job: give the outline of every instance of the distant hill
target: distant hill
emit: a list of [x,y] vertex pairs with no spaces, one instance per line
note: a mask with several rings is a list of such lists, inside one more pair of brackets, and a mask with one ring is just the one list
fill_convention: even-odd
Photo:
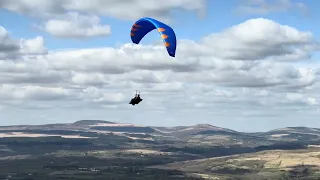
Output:
[[106,131],[114,132],[118,132],[135,133],[152,133],[156,131],[152,128],[148,127],[144,127],[128,126],[96,126],[89,129],[93,130]]
[[75,122],[71,125],[80,126],[84,126],[95,125],[100,123],[107,124],[117,124],[114,122],[107,121],[101,120],[80,120]]
[[212,134],[217,133],[239,133],[239,132],[228,129],[215,126],[208,124],[197,124],[199,125],[190,126],[186,126],[168,127],[152,127],[156,130],[161,133],[168,134],[179,137],[186,137],[204,133]]
[[4,126],[0,127],[0,132],[17,131],[21,132],[25,131],[36,130],[41,130],[41,132],[46,131],[44,130],[51,131],[63,130],[66,131],[95,131],[116,132],[138,133],[152,133],[156,130],[150,127],[139,126],[132,124],[117,123],[115,122],[99,120],[81,120],[73,123],[57,124],[34,125],[30,125],[10,126]]
[[[320,129],[304,127],[290,127],[272,130],[265,132],[249,133],[239,132],[229,129],[215,126],[208,124],[201,124],[190,126],[162,127],[144,126],[100,120],[81,120],[73,123],[62,123],[56,124],[34,125],[6,126],[0,126],[0,135],[4,137],[12,137],[7,133],[16,133],[16,136],[30,136],[31,133],[43,136],[47,134],[66,135],[74,135],[93,133],[115,133],[124,136],[139,137],[149,137],[149,140],[156,138],[171,141],[177,141],[181,140],[181,142],[192,144],[199,144],[211,146],[216,145],[225,146],[234,145],[249,146],[251,147],[265,145],[269,145],[279,141],[285,141],[314,142],[314,144],[320,144]],[[142,134],[138,136],[137,134]]]
[[269,131],[260,133],[256,133],[255,135],[266,138],[272,140],[292,141],[320,141],[320,129],[316,128],[302,127],[289,127],[285,128],[282,128],[276,129]]

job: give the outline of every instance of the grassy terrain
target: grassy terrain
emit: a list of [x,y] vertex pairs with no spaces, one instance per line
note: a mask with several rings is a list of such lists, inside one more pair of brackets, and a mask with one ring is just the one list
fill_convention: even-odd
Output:
[[167,164],[164,166],[154,166],[157,168],[179,170],[190,173],[209,179],[266,179],[274,180],[281,179],[320,179],[320,175],[319,171],[320,165],[320,148],[310,148],[312,149],[298,150],[277,150],[267,151],[222,157],[188,161]]
[[180,171],[174,170],[149,169],[148,167],[154,165],[165,164],[178,161],[196,159],[197,156],[181,153],[165,152],[160,149],[156,150],[158,145],[153,143],[147,144],[122,136],[104,134],[96,138],[82,139],[71,139],[59,137],[28,137],[0,138],[0,179],[67,179],[138,179],[193,179],[201,179],[197,178],[189,177],[184,173]]
[[109,179],[144,180],[199,179],[250,179],[254,180],[265,179],[275,180],[280,179],[293,179],[299,177],[299,179],[320,179],[319,169],[320,165],[320,148],[318,148],[320,133],[319,129],[307,128],[287,128],[261,133],[244,133],[208,125],[199,125],[187,127],[182,126],[170,128],[158,127],[145,127],[102,121],[92,121],[86,120],[68,124],[55,124],[36,126],[16,126],[0,127],[0,179],[20,180],[83,179]]
[[62,156],[57,156],[50,154],[52,155],[41,156],[13,157],[0,161],[0,179],[26,179],[24,178],[33,179],[107,179],[161,179],[196,179],[194,178],[187,178],[182,172],[175,170],[148,169],[144,167],[153,164],[157,164],[166,161],[160,159],[133,157],[135,156],[127,157],[105,157],[105,154],[92,156],[77,155],[69,155],[65,154]]

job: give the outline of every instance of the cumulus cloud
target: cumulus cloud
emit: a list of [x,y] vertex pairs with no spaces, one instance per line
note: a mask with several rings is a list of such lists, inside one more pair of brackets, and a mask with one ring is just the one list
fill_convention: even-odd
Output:
[[0,26],[0,61],[2,59],[1,58],[14,57],[27,54],[40,54],[47,53],[47,49],[45,46],[44,38],[39,36],[33,39],[21,39],[19,44],[18,40],[11,37],[10,36],[8,32],[4,27]]
[[0,98],[4,100],[9,100],[7,99],[16,100],[26,100],[41,101],[54,100],[58,100],[68,98],[68,91],[62,88],[49,88],[38,86],[27,86],[19,87],[12,85],[2,85],[0,88]]
[[212,52],[216,54],[220,53],[220,58],[240,60],[260,60],[266,59],[287,60],[295,60],[308,59],[314,47],[318,47],[313,38],[311,32],[302,32],[292,27],[279,24],[271,20],[260,18],[245,21],[245,22],[227,29],[223,33],[215,34],[203,38],[203,43],[207,45],[207,48],[215,49]]
[[20,44],[20,48],[21,53],[26,54],[43,54],[48,52],[48,49],[46,48],[44,38],[40,36],[37,37],[32,39],[21,39]]
[[241,3],[237,9],[238,14],[239,13],[250,14],[265,14],[275,12],[285,12],[289,10],[295,10],[305,14],[306,13],[308,12],[308,9],[306,5],[302,2],[295,2],[292,0],[242,0]]
[[286,97],[289,102],[297,103],[301,103],[311,105],[318,105],[318,100],[312,97],[305,97],[307,96],[302,94],[296,93],[287,93]]
[[[102,48],[55,51],[36,56],[22,56],[20,62],[1,62],[5,74],[0,78],[0,82],[12,84],[30,83],[60,85],[66,88],[83,88],[84,86],[103,87],[107,86],[133,88],[138,87],[142,88],[171,89],[183,89],[184,83],[199,83],[215,85],[226,87],[266,87],[299,89],[313,85],[316,81],[316,69],[294,66],[278,60],[296,52],[284,49],[281,53],[281,48],[303,49],[304,46],[314,46],[314,40],[310,32],[302,32],[292,27],[281,25],[273,21],[260,18],[261,19],[253,19],[232,27],[222,32],[209,35],[198,42],[190,41],[180,41],[177,53],[177,57],[173,60],[167,53],[163,45],[149,46],[126,44],[119,48],[106,47]],[[41,52],[37,46],[44,44],[41,38],[29,41],[29,47],[33,43],[35,48],[26,48],[30,52]],[[260,34],[254,35],[256,29],[260,29]],[[310,50],[305,53],[312,53]],[[276,48],[278,52],[273,52]],[[304,60],[301,56],[299,59]]]
[[97,16],[87,16],[81,15],[77,13],[69,13],[66,17],[59,19],[51,19],[46,22],[45,23],[43,27],[39,28],[42,29],[54,36],[62,38],[85,38],[92,37],[107,36],[111,34],[111,27],[108,25],[101,25],[100,22],[100,18]]
[[19,46],[16,41],[15,41],[11,38],[10,37],[8,32],[4,27],[0,26],[0,57],[4,55],[4,53],[8,53],[13,52],[19,50]]
[[103,36],[107,36],[111,34],[111,27],[100,23],[100,18],[96,15],[129,20],[134,20],[146,16],[154,17],[167,22],[171,21],[172,10],[180,9],[190,11],[196,11],[199,15],[203,16],[205,9],[205,4],[206,0],[199,0],[195,1],[191,0],[178,0],[174,1],[164,0],[160,3],[156,0],[149,0],[148,2],[141,0],[118,1],[114,0],[94,0],[90,1],[82,0],[59,0],[48,2],[36,0],[35,1],[17,0],[16,1],[2,0],[0,3],[0,7],[17,13],[42,19],[45,22],[41,25],[37,25],[40,29],[45,31],[54,36],[62,38],[83,38]]
[[0,7],[7,9],[11,11],[19,13],[39,17],[44,17],[49,18],[53,16],[60,15],[71,11],[75,12],[85,13],[108,16],[125,19],[135,20],[136,19],[145,16],[149,16],[163,19],[164,18],[168,18],[174,9],[180,9],[194,11],[201,13],[205,10],[206,0],[199,0],[195,1],[191,0],[178,0],[174,1],[168,0],[162,0],[160,4],[159,1],[155,0],[143,1],[145,0],[128,0],[124,1],[112,0],[94,0],[90,1],[82,0],[59,0],[47,2],[39,0],[32,1],[22,0],[10,1],[12,0],[2,0],[0,3]]
[[[303,32],[291,27],[279,24],[270,20],[258,18],[231,27],[219,33],[210,34],[198,41],[186,40],[179,40],[176,58],[169,57],[163,44],[155,45],[141,45],[125,44],[117,48],[110,47],[56,51],[50,51],[45,54],[24,54],[19,61],[0,61],[0,96],[8,107],[32,108],[43,107],[53,107],[72,114],[72,109],[78,110],[85,107],[90,113],[87,117],[94,118],[100,113],[109,113],[117,115],[119,120],[140,119],[136,113],[142,113],[147,118],[156,118],[157,114],[167,121],[172,118],[183,118],[185,123],[196,114],[199,120],[213,116],[224,119],[233,118],[251,118],[259,116],[266,116],[285,117],[303,111],[305,117],[315,115],[319,106],[319,96],[318,70],[315,64],[300,66],[291,61],[307,61],[313,52],[317,50],[317,42],[310,32]],[[133,110],[128,103],[136,89],[141,91],[144,102]],[[74,117],[85,118],[85,114],[78,115],[74,113]],[[218,125],[225,126],[220,120]],[[40,101],[45,103],[36,104]]]
[[106,92],[95,87],[90,87],[88,88],[87,88],[82,91],[82,96],[85,98],[89,98],[94,102],[100,103],[103,104],[114,104],[125,103],[129,100],[126,99],[129,98],[121,93],[116,93]]

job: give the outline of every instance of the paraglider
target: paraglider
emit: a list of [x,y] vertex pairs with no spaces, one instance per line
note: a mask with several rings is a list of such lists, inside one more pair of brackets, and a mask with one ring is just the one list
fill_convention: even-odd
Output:
[[163,41],[168,53],[171,57],[175,57],[176,49],[176,36],[174,30],[169,26],[157,20],[148,17],[144,17],[135,22],[131,29],[131,33],[130,34],[132,42],[136,44],[139,44],[142,38],[151,31],[155,29],[157,29]]
[[[157,29],[163,41],[164,45],[166,48],[168,53],[171,57],[175,57],[176,49],[177,42],[175,33],[173,29],[169,26],[159,21],[152,18],[146,17],[142,18],[141,18],[134,23],[131,29],[130,35],[131,37],[132,42],[136,44],[139,44],[141,40],[145,37],[145,35],[152,31],[152,30]],[[135,97],[131,99],[132,100],[128,103],[133,106],[140,103],[143,99],[140,98],[140,94],[136,93]]]
[[136,93],[138,92],[136,91],[135,97],[131,99],[132,100],[128,103],[131,104],[133,106],[140,103],[143,99],[140,98],[140,93]]

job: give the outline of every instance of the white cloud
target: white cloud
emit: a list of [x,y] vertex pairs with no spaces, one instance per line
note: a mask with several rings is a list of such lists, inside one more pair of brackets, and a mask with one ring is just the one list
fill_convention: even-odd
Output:
[[0,26],[0,58],[9,53],[19,50],[19,46],[9,35],[9,33],[4,27]]
[[174,0],[176,1],[162,0],[160,3],[156,0],[128,0],[124,1],[112,0],[89,0],[57,0],[48,2],[39,0],[30,1],[22,0],[11,1],[7,0],[2,0],[0,3],[0,8],[3,8],[13,12],[38,18],[45,22],[41,25],[35,25],[40,29],[45,31],[54,36],[62,38],[85,38],[103,36],[107,36],[111,34],[111,26],[100,24],[100,18],[96,15],[128,20],[136,20],[142,17],[148,16],[160,19],[167,23],[171,22],[171,15],[174,10],[179,9],[196,12],[202,16],[205,12],[205,8],[206,0],[199,0],[195,1],[191,0]]
[[9,33],[4,27],[0,26],[0,60],[7,58],[12,58],[17,56],[18,55],[22,55],[26,54],[30,55],[31,54],[40,54],[47,53],[47,49],[45,45],[43,37],[39,36],[33,39],[21,39],[19,45],[19,41],[11,37]]
[[215,54],[220,54],[217,52],[222,52],[219,56],[226,59],[247,60],[251,60],[276,59],[277,61],[290,60],[300,60],[308,57],[313,49],[305,47],[314,46],[314,42],[311,32],[301,32],[294,28],[285,25],[281,25],[271,20],[260,18],[256,19],[252,19],[245,21],[245,22],[227,29],[221,34],[213,34],[204,38],[203,41],[207,48],[211,48],[211,52]]
[[85,38],[92,37],[107,36],[111,34],[111,27],[108,25],[101,25],[100,22],[100,18],[97,16],[87,16],[81,15],[77,13],[69,13],[67,16],[61,19],[51,19],[46,22],[45,21],[44,27],[39,27],[54,36],[62,38]]
[[[49,119],[56,118],[64,118],[68,113],[68,121],[87,118],[100,118],[110,120],[115,117],[120,121],[132,121],[136,123],[152,124],[159,121],[163,122],[191,124],[206,122],[238,129],[229,123],[235,121],[246,122],[260,116],[265,116],[258,121],[267,123],[275,118],[279,118],[288,123],[287,118],[313,118],[318,111],[320,97],[318,93],[320,89],[317,74],[317,65],[312,63],[299,66],[290,60],[308,61],[305,56],[299,56],[300,52],[311,55],[316,49],[317,43],[310,32],[302,32],[292,27],[282,25],[266,19],[259,18],[250,20],[227,29],[220,33],[214,33],[202,38],[199,42],[188,40],[182,40],[178,42],[177,54],[175,58],[170,57],[162,44],[153,46],[148,46],[125,44],[118,48],[109,47],[99,48],[56,51],[50,51],[46,54],[22,55],[18,61],[0,61],[0,79],[1,89],[0,97],[6,107],[3,111],[9,112],[13,109],[18,109],[24,112],[31,109],[49,108],[41,112],[46,112]],[[136,90],[142,91],[143,102],[135,107],[130,106],[128,102]],[[181,119],[181,121],[170,121],[174,118]],[[209,117],[215,117],[215,121],[211,122]],[[41,42],[28,44],[45,44]],[[197,116],[197,123],[193,120]],[[258,28],[260,33],[256,33]]]
[[85,94],[81,95],[85,98],[89,98],[94,102],[101,103],[102,105],[105,104],[112,104],[127,103],[128,100],[126,96],[121,93],[109,93],[99,89],[95,87],[90,87],[85,89],[84,88],[83,93]]
[[141,17],[145,16],[149,16],[164,19],[168,18],[174,9],[180,9],[194,11],[201,13],[205,10],[206,0],[177,0],[173,1],[169,0],[163,0],[160,2],[156,0],[128,0],[124,1],[112,0],[93,0],[89,1],[85,0],[64,0],[48,1],[36,0],[32,1],[24,0],[18,0],[14,1],[8,0],[2,0],[0,3],[0,7],[7,9],[11,11],[34,16],[39,17],[43,17],[47,18],[63,14],[66,12],[74,11],[82,13],[86,13],[100,15],[109,16],[117,18],[127,19],[134,20]]
[[43,38],[44,37],[39,36],[33,39],[21,39],[20,46],[21,50],[20,48],[21,53],[26,54],[43,54],[48,52],[48,50],[45,46],[45,42]]

